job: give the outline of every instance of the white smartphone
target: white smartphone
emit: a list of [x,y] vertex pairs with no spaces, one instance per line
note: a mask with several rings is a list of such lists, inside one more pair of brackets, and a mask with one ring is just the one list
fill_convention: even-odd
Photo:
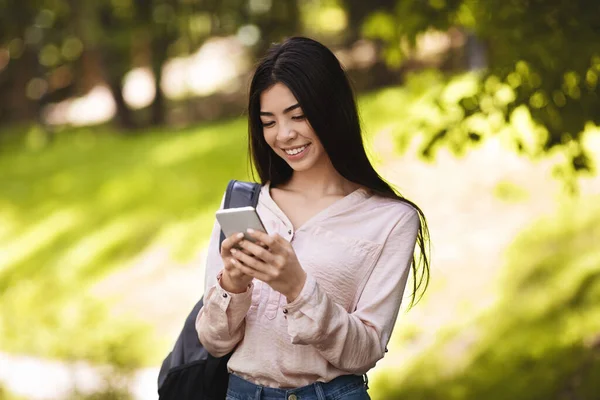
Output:
[[247,234],[247,229],[251,229],[267,233],[266,229],[254,207],[250,206],[245,207],[231,208],[219,210],[216,213],[216,217],[222,230],[226,237],[228,237],[236,233],[244,233],[245,239],[254,242],[256,241]]

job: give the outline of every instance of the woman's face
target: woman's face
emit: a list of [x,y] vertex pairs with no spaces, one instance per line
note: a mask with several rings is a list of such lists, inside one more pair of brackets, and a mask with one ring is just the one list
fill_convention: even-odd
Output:
[[265,140],[275,153],[285,160],[294,171],[306,171],[318,165],[322,165],[323,161],[330,162],[326,152],[313,129],[304,115],[297,100],[288,87],[281,83],[277,83],[261,94],[260,103],[260,116]]

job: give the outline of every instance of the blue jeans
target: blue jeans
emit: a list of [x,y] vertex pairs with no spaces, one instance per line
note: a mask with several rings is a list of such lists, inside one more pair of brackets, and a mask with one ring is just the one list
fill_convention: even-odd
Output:
[[349,375],[341,376],[327,383],[318,382],[298,388],[290,389],[280,389],[267,387],[256,385],[233,374],[230,374],[226,400],[370,400],[366,386],[361,376],[353,375]]

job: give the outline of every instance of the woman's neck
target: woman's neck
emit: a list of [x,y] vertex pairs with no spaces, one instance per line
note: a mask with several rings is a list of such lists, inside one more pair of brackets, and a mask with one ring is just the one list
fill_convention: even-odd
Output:
[[329,168],[315,168],[305,171],[294,171],[289,181],[284,184],[282,188],[291,191],[303,193],[306,197],[313,198],[318,198],[326,196],[331,196],[340,195],[344,196],[357,189],[359,185],[349,181],[337,172],[331,164]]

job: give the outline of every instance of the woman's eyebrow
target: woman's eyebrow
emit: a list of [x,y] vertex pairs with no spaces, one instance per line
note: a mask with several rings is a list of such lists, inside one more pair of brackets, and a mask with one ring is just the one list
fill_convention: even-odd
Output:
[[[300,107],[299,103],[297,103],[293,105],[286,108],[283,112],[284,114],[292,111]],[[260,111],[260,115],[263,116],[274,116],[274,114],[270,112],[262,111]]]

